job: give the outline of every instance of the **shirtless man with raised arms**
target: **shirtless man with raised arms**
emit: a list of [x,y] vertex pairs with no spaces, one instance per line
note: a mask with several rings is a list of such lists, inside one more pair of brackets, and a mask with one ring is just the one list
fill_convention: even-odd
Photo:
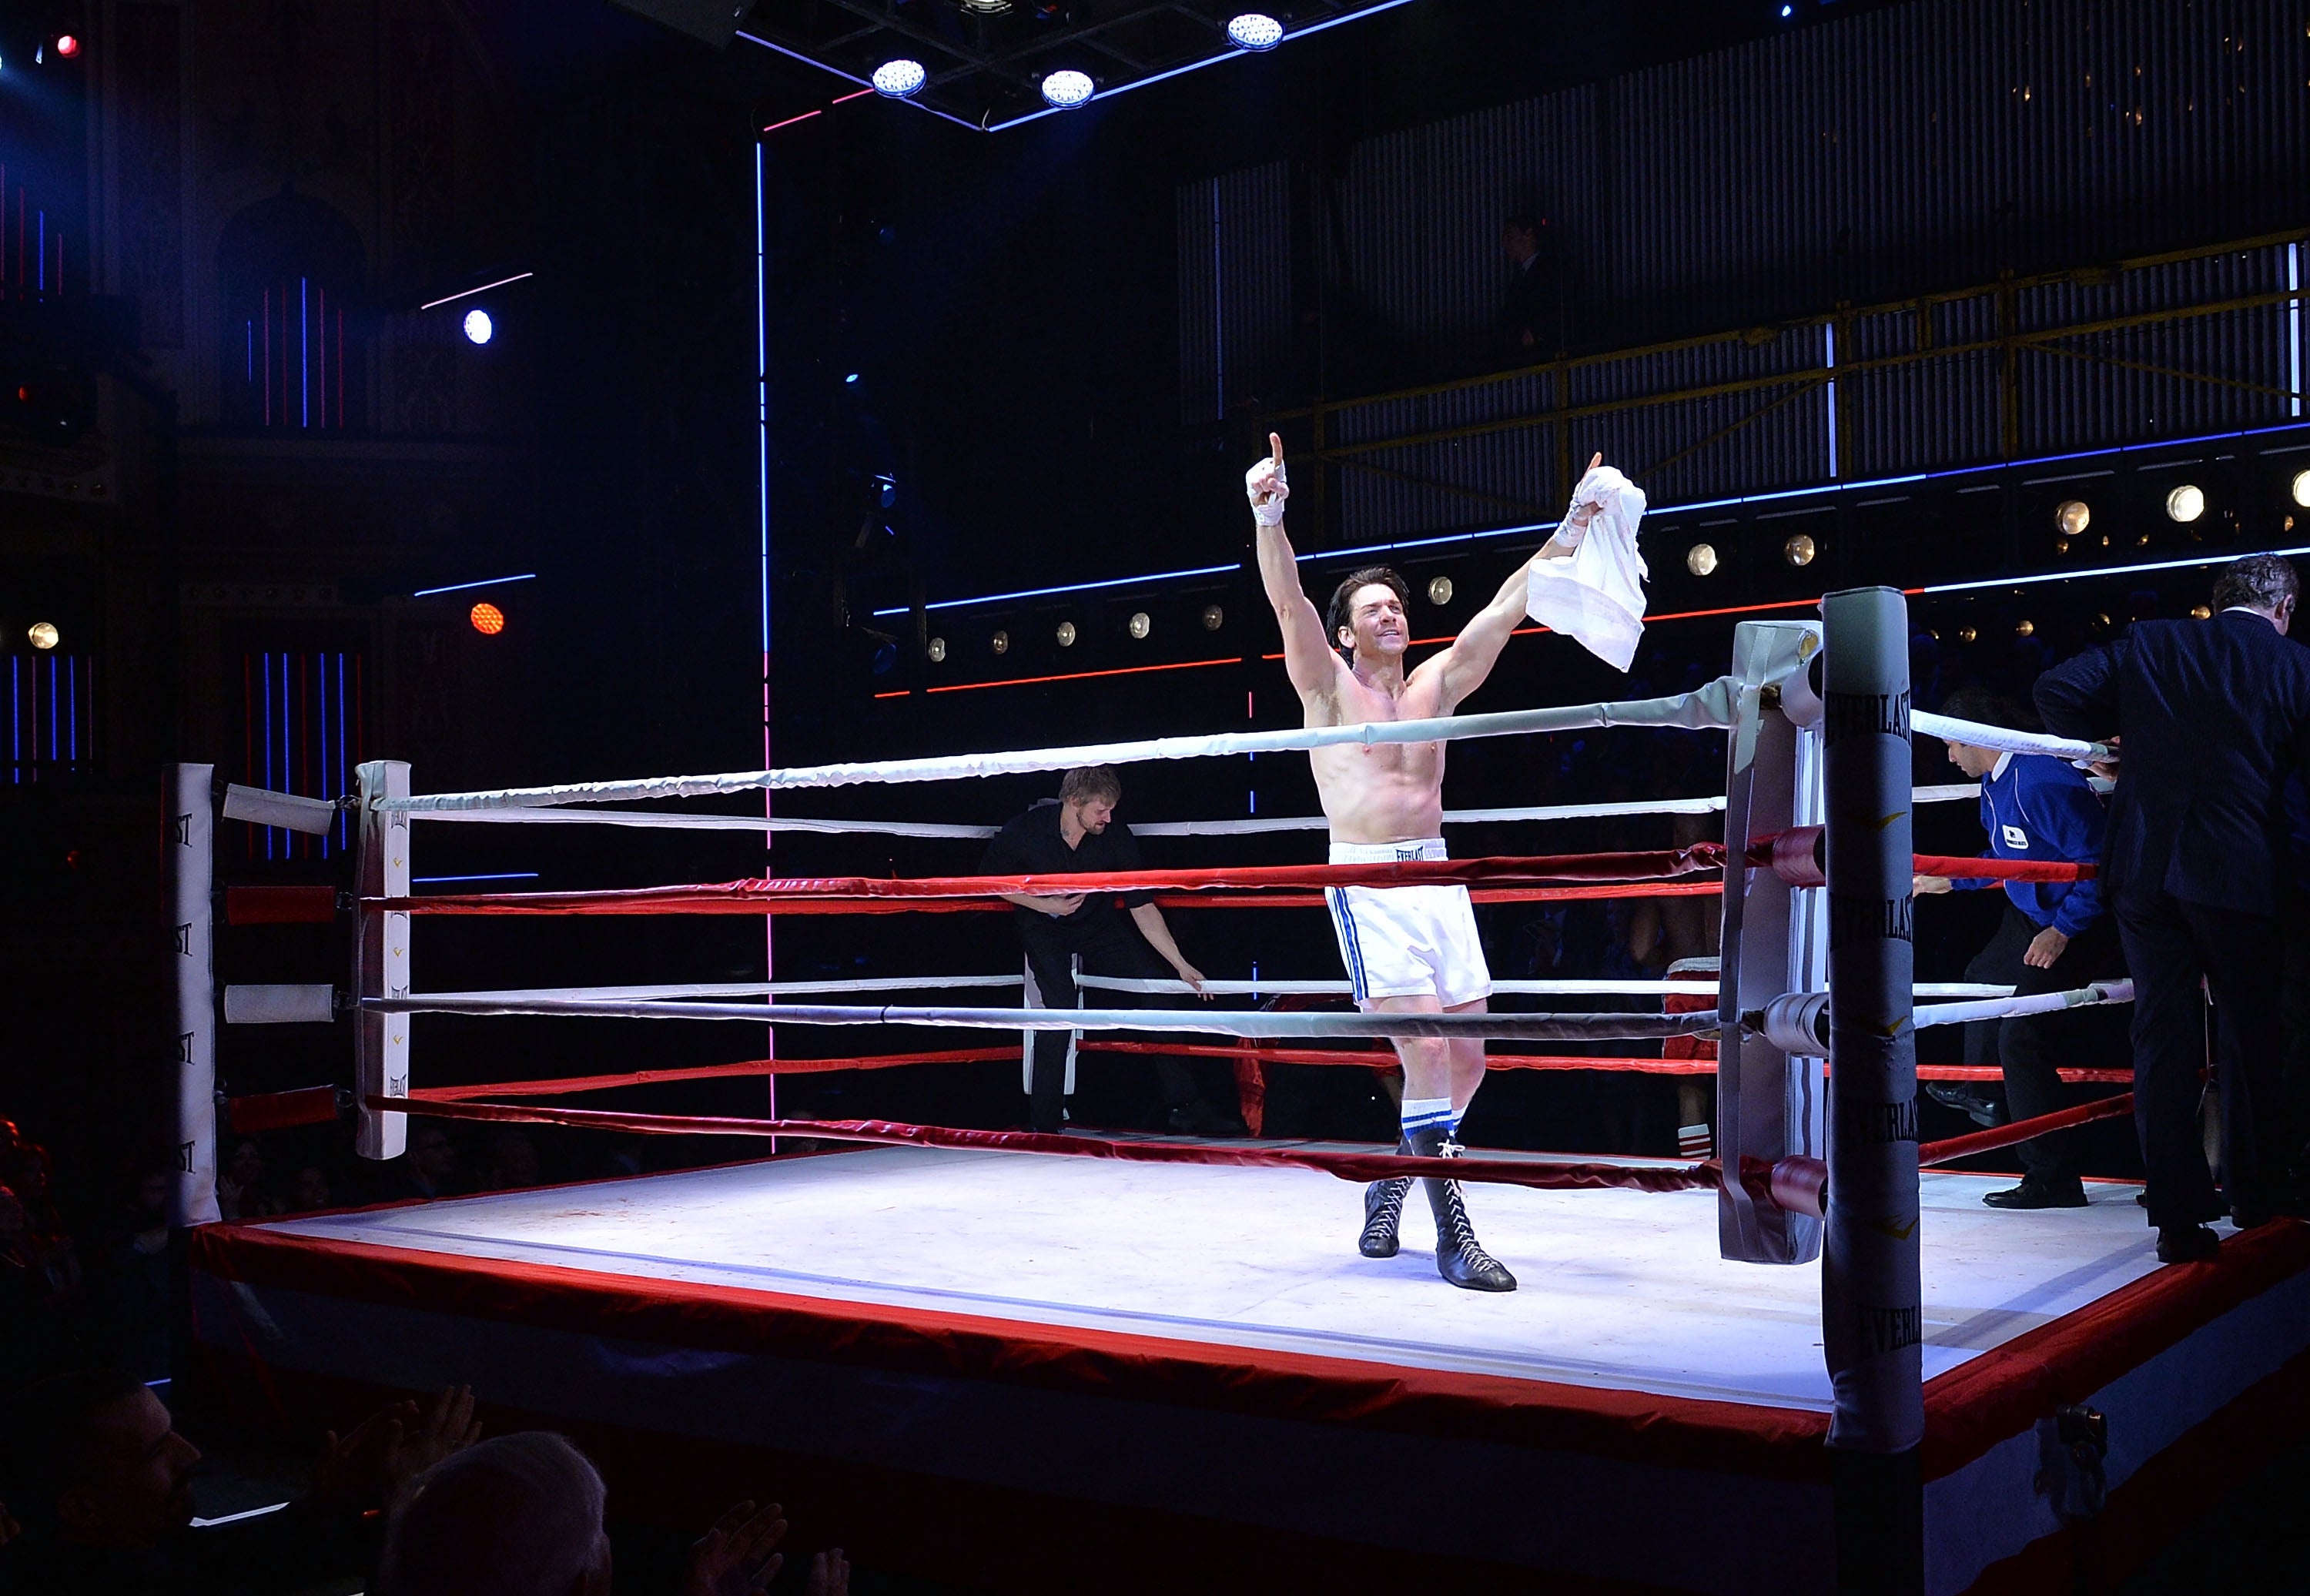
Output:
[[[1280,437],[1271,433],[1271,455],[1246,473],[1263,582],[1281,629],[1287,672],[1311,727],[1448,716],[1482,684],[1525,612],[1528,567],[1519,567],[1449,646],[1407,674],[1403,656],[1410,639],[1405,581],[1391,568],[1358,569],[1340,584],[1322,618],[1304,591],[1282,521],[1289,489]],[[1329,888],[1326,895],[1355,998],[1367,1012],[1482,1013],[1491,987],[1465,887]],[[1308,755],[1329,828],[1333,863],[1446,858],[1441,835],[1443,742],[1316,748]],[[1481,1039],[1410,1038],[1394,1042],[1404,1072],[1401,1153],[1455,1156],[1455,1131],[1486,1071]],[[1423,1182],[1436,1219],[1438,1271],[1452,1284],[1476,1290],[1512,1291],[1515,1277],[1476,1242],[1458,1183],[1431,1178]],[[1368,1186],[1359,1249],[1368,1257],[1394,1256],[1408,1177]],[[1569,553],[1569,545],[1553,536],[1533,559]],[[1576,507],[1568,525],[1583,527],[1586,512]]]

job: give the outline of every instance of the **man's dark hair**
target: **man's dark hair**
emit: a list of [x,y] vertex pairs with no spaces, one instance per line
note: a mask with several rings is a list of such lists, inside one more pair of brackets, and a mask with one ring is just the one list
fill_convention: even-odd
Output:
[[2034,711],[2011,698],[1981,686],[1970,684],[1959,687],[1946,696],[1939,713],[1950,717],[2018,731],[2042,732],[2043,724]]
[[2299,594],[2299,577],[2291,560],[2275,554],[2254,554],[2240,558],[2225,568],[2213,589],[2211,603],[2217,612],[2231,606],[2243,605],[2272,612],[2286,599]]
[[20,1388],[0,1403],[0,1497],[30,1531],[47,1532],[56,1529],[56,1499],[61,1491],[83,1480],[95,1460],[92,1419],[99,1411],[144,1388],[135,1374],[117,1368],[95,1368],[56,1375]]
[[1517,212],[1507,216],[1503,230],[1522,232],[1537,236],[1541,224],[1535,213],[1529,212]]
[[1123,789],[1119,773],[1112,767],[1102,765],[1069,769],[1063,777],[1059,794],[1062,802],[1070,802],[1087,798],[1101,798],[1111,804],[1119,803]]
[[1351,624],[1354,594],[1362,587],[1376,584],[1391,588],[1408,612],[1411,601],[1409,586],[1402,577],[1392,568],[1374,565],[1351,572],[1335,589],[1326,611],[1327,635],[1342,656],[1352,657],[1352,646],[1343,646],[1338,641],[1340,629]]

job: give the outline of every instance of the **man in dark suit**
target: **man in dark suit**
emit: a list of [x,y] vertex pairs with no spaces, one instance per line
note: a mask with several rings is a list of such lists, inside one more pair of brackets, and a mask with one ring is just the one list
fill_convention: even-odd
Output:
[[[2210,1257],[2219,1239],[2204,1224],[2228,1209],[2242,1229],[2265,1222],[2288,1201],[2280,1093],[2281,947],[2277,909],[2289,864],[2283,789],[2289,774],[2310,764],[2310,652],[2287,640],[2300,587],[2293,565],[2276,555],[2251,555],[2230,564],[2216,585],[2210,621],[2140,621],[2124,638],[2088,650],[2038,679],[2035,700],[2049,729],[2062,736],[2123,743],[2100,871],[2134,983],[2135,1115],[2148,1175],[2147,1203],[2164,1261]],[[2204,1158],[2195,1113],[2202,1043],[2201,976],[2211,991],[2218,1023],[2226,1192],[2218,1197]]]

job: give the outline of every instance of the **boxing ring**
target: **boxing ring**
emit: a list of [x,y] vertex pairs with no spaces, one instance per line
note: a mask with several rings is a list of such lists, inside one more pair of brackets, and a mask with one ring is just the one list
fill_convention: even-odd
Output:
[[[699,1498],[761,1487],[875,1566],[991,1591],[1365,1589],[1819,1591],[1836,1584],[1833,1425],[1900,1425],[1902,1391],[1917,1405],[1927,1590],[2015,1590],[2145,1557],[2177,1505],[2217,1490],[2280,1423],[2310,1412],[2310,1228],[2278,1223],[2227,1241],[2213,1262],[2160,1270],[2131,1184],[2092,1181],[2087,1207],[2014,1216],[1982,1207],[1992,1177],[1938,1166],[2130,1107],[2123,1095],[1934,1144],[1890,1132],[1912,1208],[1864,1224],[1917,1271],[1906,1326],[1864,1368],[1895,1400],[1855,1399],[1834,1342],[1840,1299],[1884,1300],[1852,1241],[1863,1170],[1829,1086],[1868,1067],[1828,1003],[1838,867],[1871,856],[1835,805],[1836,698],[1814,625],[1744,624],[1728,677],[1681,698],[1400,724],[479,794],[412,794],[406,765],[362,767],[353,962],[360,1149],[396,1157],[412,1117],[760,1139],[781,1156],[709,1168],[195,1230],[191,1303],[204,1388],[235,1413],[279,1425],[336,1414],[356,1397],[471,1382],[503,1423],[550,1424],[595,1453],[624,1513],[673,1517]],[[1632,813],[1724,811],[1736,846],[1351,866],[1252,866],[1069,878],[800,878],[592,892],[412,895],[412,833],[453,821],[828,830],[855,823],[590,810],[583,804],[973,776],[1077,765],[1626,724],[1728,732],[1725,795],[1612,807]],[[1027,1009],[991,1002],[1015,976],[506,990],[416,985],[412,950],[431,916],[993,912],[1003,891],[1154,889],[1164,906],[1313,908],[1324,886],[1465,883],[1480,900],[1713,895],[1723,904],[1717,980],[1495,983],[1501,996],[1643,999],[1645,1011],[1420,1016],[1229,1007]],[[1715,1076],[1718,1157],[1694,1161],[1479,1151],[1436,1160],[1344,1143],[982,1131],[889,1122],[640,1114],[571,1106],[589,1091],[663,1081],[1016,1060],[1017,1042],[445,1087],[423,1081],[421,1015],[641,1019],[832,1030],[1077,1031],[1085,1053],[1157,1051],[1229,1060],[1247,1089],[1264,1063],[1381,1067],[1393,1036],[1481,1035],[1494,1067]],[[1438,1281],[1416,1219],[1397,1258],[1357,1256],[1358,1181],[1439,1174],[1467,1184],[1489,1249],[1523,1277],[1518,1291],[1479,1297]],[[1930,1024],[2129,1000],[2122,981],[2017,1002],[2000,989],[1916,987],[1903,978],[1891,1044]],[[335,1114],[339,1093],[328,1087],[230,1106],[237,1129]],[[2080,748],[1906,713],[1874,738],[1941,729],[2040,757]],[[1996,878],[2048,868],[1908,855],[1906,818],[1884,868]],[[1334,999],[1343,982],[1213,981],[1218,998]],[[314,1001],[243,990],[244,1018],[313,1018]],[[1143,993],[1172,984],[1084,978],[1089,992]],[[1590,809],[1480,812],[1542,825]],[[926,838],[984,836],[977,828],[912,826]],[[1653,1058],[1580,1049],[1657,1042]],[[1823,1237],[1849,1281],[1823,1280]],[[1909,1064],[1914,1077],[1994,1073]]]

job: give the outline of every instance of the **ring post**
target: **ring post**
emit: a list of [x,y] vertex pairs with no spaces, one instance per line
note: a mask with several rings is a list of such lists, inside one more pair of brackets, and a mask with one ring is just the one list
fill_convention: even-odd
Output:
[[215,1080],[216,1014],[213,962],[213,766],[178,763],[171,768],[166,854],[172,892],[177,1071],[173,1132],[176,1167],[169,1220],[174,1227],[210,1223],[221,1217],[216,1197]]
[[[356,846],[357,929],[354,941],[352,988],[358,1003],[386,997],[406,998],[411,991],[411,916],[405,913],[386,913],[369,906],[369,900],[383,898],[406,898],[412,890],[409,855],[410,818],[406,811],[379,811],[378,800],[410,795],[410,767],[405,761],[367,761],[358,767],[359,825]],[[405,1149],[407,1117],[399,1113],[372,1111],[368,1105],[371,1096],[406,1097],[411,1015],[375,1013],[364,1006],[357,1015],[355,1052],[356,1100],[360,1104],[355,1149],[360,1157],[382,1160],[400,1157]]]
[[1826,638],[1825,715],[1832,1085],[1827,1236],[1822,1279],[1823,1341],[1834,1403],[1828,1436],[1840,1592],[1923,1592],[1922,1331],[1914,978],[1910,708],[1906,602],[1896,588],[1871,587],[1828,594],[1823,601]]
[[[1824,892],[1793,886],[1768,868],[1742,866],[1747,840],[1820,821],[1819,718],[1807,674],[1820,655],[1821,629],[1811,622],[1743,622],[1736,629],[1732,678],[1737,688],[1727,752],[1725,837],[1728,853],[1720,945],[1717,1149],[1726,1171],[1773,1167],[1791,1157],[1819,1158],[1824,1149],[1822,1059],[1790,1052],[1743,1027],[1741,1019],[1789,994],[1824,991],[1827,984]],[[1809,1264],[1820,1252],[1820,1220],[1754,1199],[1743,1180],[1727,1179],[1719,1188],[1719,1253],[1727,1260],[1766,1264]]]

